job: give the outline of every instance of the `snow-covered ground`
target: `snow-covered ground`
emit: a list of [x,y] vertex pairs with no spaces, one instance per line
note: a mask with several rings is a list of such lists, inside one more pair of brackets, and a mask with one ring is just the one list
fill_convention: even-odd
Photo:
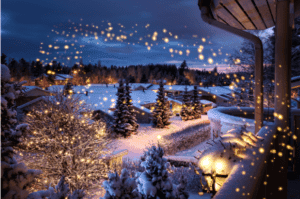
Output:
[[121,138],[113,142],[112,145],[117,147],[116,150],[121,150],[126,149],[128,150],[128,154],[124,156],[123,155],[123,160],[127,158],[130,160],[136,161],[139,160],[140,156],[142,156],[144,151],[148,147],[149,147],[151,143],[156,144],[157,144],[158,140],[157,136],[160,135],[162,136],[174,133],[180,131],[181,131],[189,127],[197,125],[205,121],[209,121],[207,115],[202,115],[201,119],[192,120],[188,121],[182,121],[180,117],[173,117],[170,119],[171,123],[167,128],[160,129],[151,127],[151,124],[140,124],[140,127],[138,129],[138,133],[137,135],[133,135],[128,138]]

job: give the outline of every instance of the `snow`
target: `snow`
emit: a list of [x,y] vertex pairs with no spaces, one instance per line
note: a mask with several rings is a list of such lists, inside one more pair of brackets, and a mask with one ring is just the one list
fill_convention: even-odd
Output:
[[55,76],[58,76],[64,79],[68,79],[67,78],[69,79],[74,78],[70,75],[66,74],[58,74]]
[[1,80],[6,82],[10,81],[10,76],[11,78],[10,74],[10,71],[6,65],[2,64],[1,65]]
[[40,87],[37,86],[23,86],[24,89],[25,87],[25,92],[27,92],[33,89],[38,88]]
[[296,77],[292,77],[291,80],[291,81],[295,81],[300,80],[300,76],[294,76]]
[[135,161],[139,160],[143,153],[146,148],[150,146],[150,143],[157,144],[157,136],[160,135],[162,136],[171,134],[185,129],[192,126],[197,125],[201,122],[209,120],[208,119],[207,115],[202,115],[201,119],[192,120],[186,121],[181,121],[181,117],[173,117],[170,119],[171,123],[167,128],[160,129],[151,127],[151,124],[140,124],[140,126],[138,129],[138,134],[136,135],[131,135],[131,137],[125,139],[121,138],[113,142],[112,145],[117,146],[117,150],[127,149],[128,150],[128,154],[124,156],[123,155],[123,160],[127,158],[131,160]]

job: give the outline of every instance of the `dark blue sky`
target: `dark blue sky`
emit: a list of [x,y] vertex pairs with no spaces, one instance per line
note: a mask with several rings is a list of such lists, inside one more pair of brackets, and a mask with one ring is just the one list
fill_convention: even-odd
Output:
[[[222,64],[227,57],[225,53],[232,53],[234,49],[239,49],[243,39],[208,25],[202,21],[196,0],[155,0],[149,1],[127,0],[87,0],[83,1],[71,0],[8,0],[2,1],[1,16],[1,44],[1,49],[9,58],[32,60],[40,59],[47,63],[55,58],[67,65],[79,61],[81,56],[84,63],[97,63],[99,59],[103,65],[112,65],[123,66],[133,64],[164,63],[174,63],[179,65],[183,60],[187,60],[188,66],[194,68],[208,67],[208,58],[213,58],[213,64]],[[201,44],[204,49],[199,54],[198,49]],[[200,54],[204,56],[203,60],[198,59]],[[191,51],[187,56],[187,50]],[[206,38],[204,43],[201,39]],[[106,34],[110,32],[110,37]],[[121,39],[121,35],[126,37]],[[150,45],[150,50],[146,49]],[[63,48],[67,45],[68,49]],[[118,35],[120,39],[116,40]]]

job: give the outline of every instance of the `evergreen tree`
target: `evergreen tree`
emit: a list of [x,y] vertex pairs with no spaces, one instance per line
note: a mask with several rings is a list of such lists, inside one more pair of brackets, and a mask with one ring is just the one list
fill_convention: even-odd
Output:
[[181,119],[185,121],[188,120],[192,119],[192,114],[190,108],[191,110],[190,104],[191,106],[190,100],[190,96],[187,90],[187,86],[186,85],[185,90],[183,96],[183,104],[180,115],[181,115]]
[[199,100],[198,91],[197,87],[195,84],[193,92],[192,105],[193,109],[192,107],[192,114],[194,118],[194,119],[198,119],[201,118],[202,109],[201,104]]
[[158,128],[162,128],[170,124],[169,120],[170,116],[170,112],[166,97],[165,98],[164,85],[162,79],[160,82],[160,85],[157,97],[157,101],[155,105],[155,109],[153,112],[153,121],[154,127]]
[[137,188],[139,192],[143,195],[143,198],[152,199],[160,198],[171,199],[175,198],[173,190],[173,185],[168,175],[168,171],[167,170],[168,166],[167,159],[163,158],[164,152],[161,147],[155,148],[157,147],[153,146],[147,151],[143,153],[145,154],[141,158],[141,166],[145,168],[145,170],[143,173],[137,172],[136,175]]
[[2,52],[1,59],[1,64],[7,65],[6,58],[8,57],[3,53]]
[[126,104],[128,108],[129,114],[130,112],[128,123],[133,127],[133,131],[136,132],[139,126],[139,124],[137,122],[135,111],[133,108],[132,100],[130,95],[131,91],[130,90],[131,86],[130,88],[129,83],[127,80],[126,85],[125,94],[126,100]]
[[126,98],[124,86],[122,80],[120,80],[119,83],[118,91],[116,95],[118,96],[116,107],[116,109],[114,113],[114,118],[113,131],[117,134],[125,136],[123,137],[128,137],[134,130],[134,129],[131,124],[128,123],[129,121],[130,114],[126,102]]

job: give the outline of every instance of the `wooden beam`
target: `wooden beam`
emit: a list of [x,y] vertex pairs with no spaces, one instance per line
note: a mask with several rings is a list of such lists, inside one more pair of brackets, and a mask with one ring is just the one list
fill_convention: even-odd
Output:
[[[244,27],[229,13],[228,13],[226,9],[224,9],[220,4],[218,5],[217,5],[215,10],[213,11],[216,12],[218,16],[219,16],[231,26],[239,29],[244,30]],[[222,22],[224,21],[219,21]]]
[[268,0],[254,0],[255,3],[260,13],[263,18],[264,21],[267,26],[267,28],[271,27],[275,25],[269,9],[266,1]]
[[270,6],[271,12],[273,16],[274,21],[276,21],[276,0],[268,0],[269,6]]
[[263,22],[255,8],[251,1],[238,0],[238,1],[243,8],[245,12],[246,12],[253,22],[257,28],[258,30],[262,30],[266,29],[266,28]]
[[223,0],[223,5],[239,20],[243,25],[246,29],[256,29],[248,18],[245,14],[244,12],[237,4],[234,0]]

